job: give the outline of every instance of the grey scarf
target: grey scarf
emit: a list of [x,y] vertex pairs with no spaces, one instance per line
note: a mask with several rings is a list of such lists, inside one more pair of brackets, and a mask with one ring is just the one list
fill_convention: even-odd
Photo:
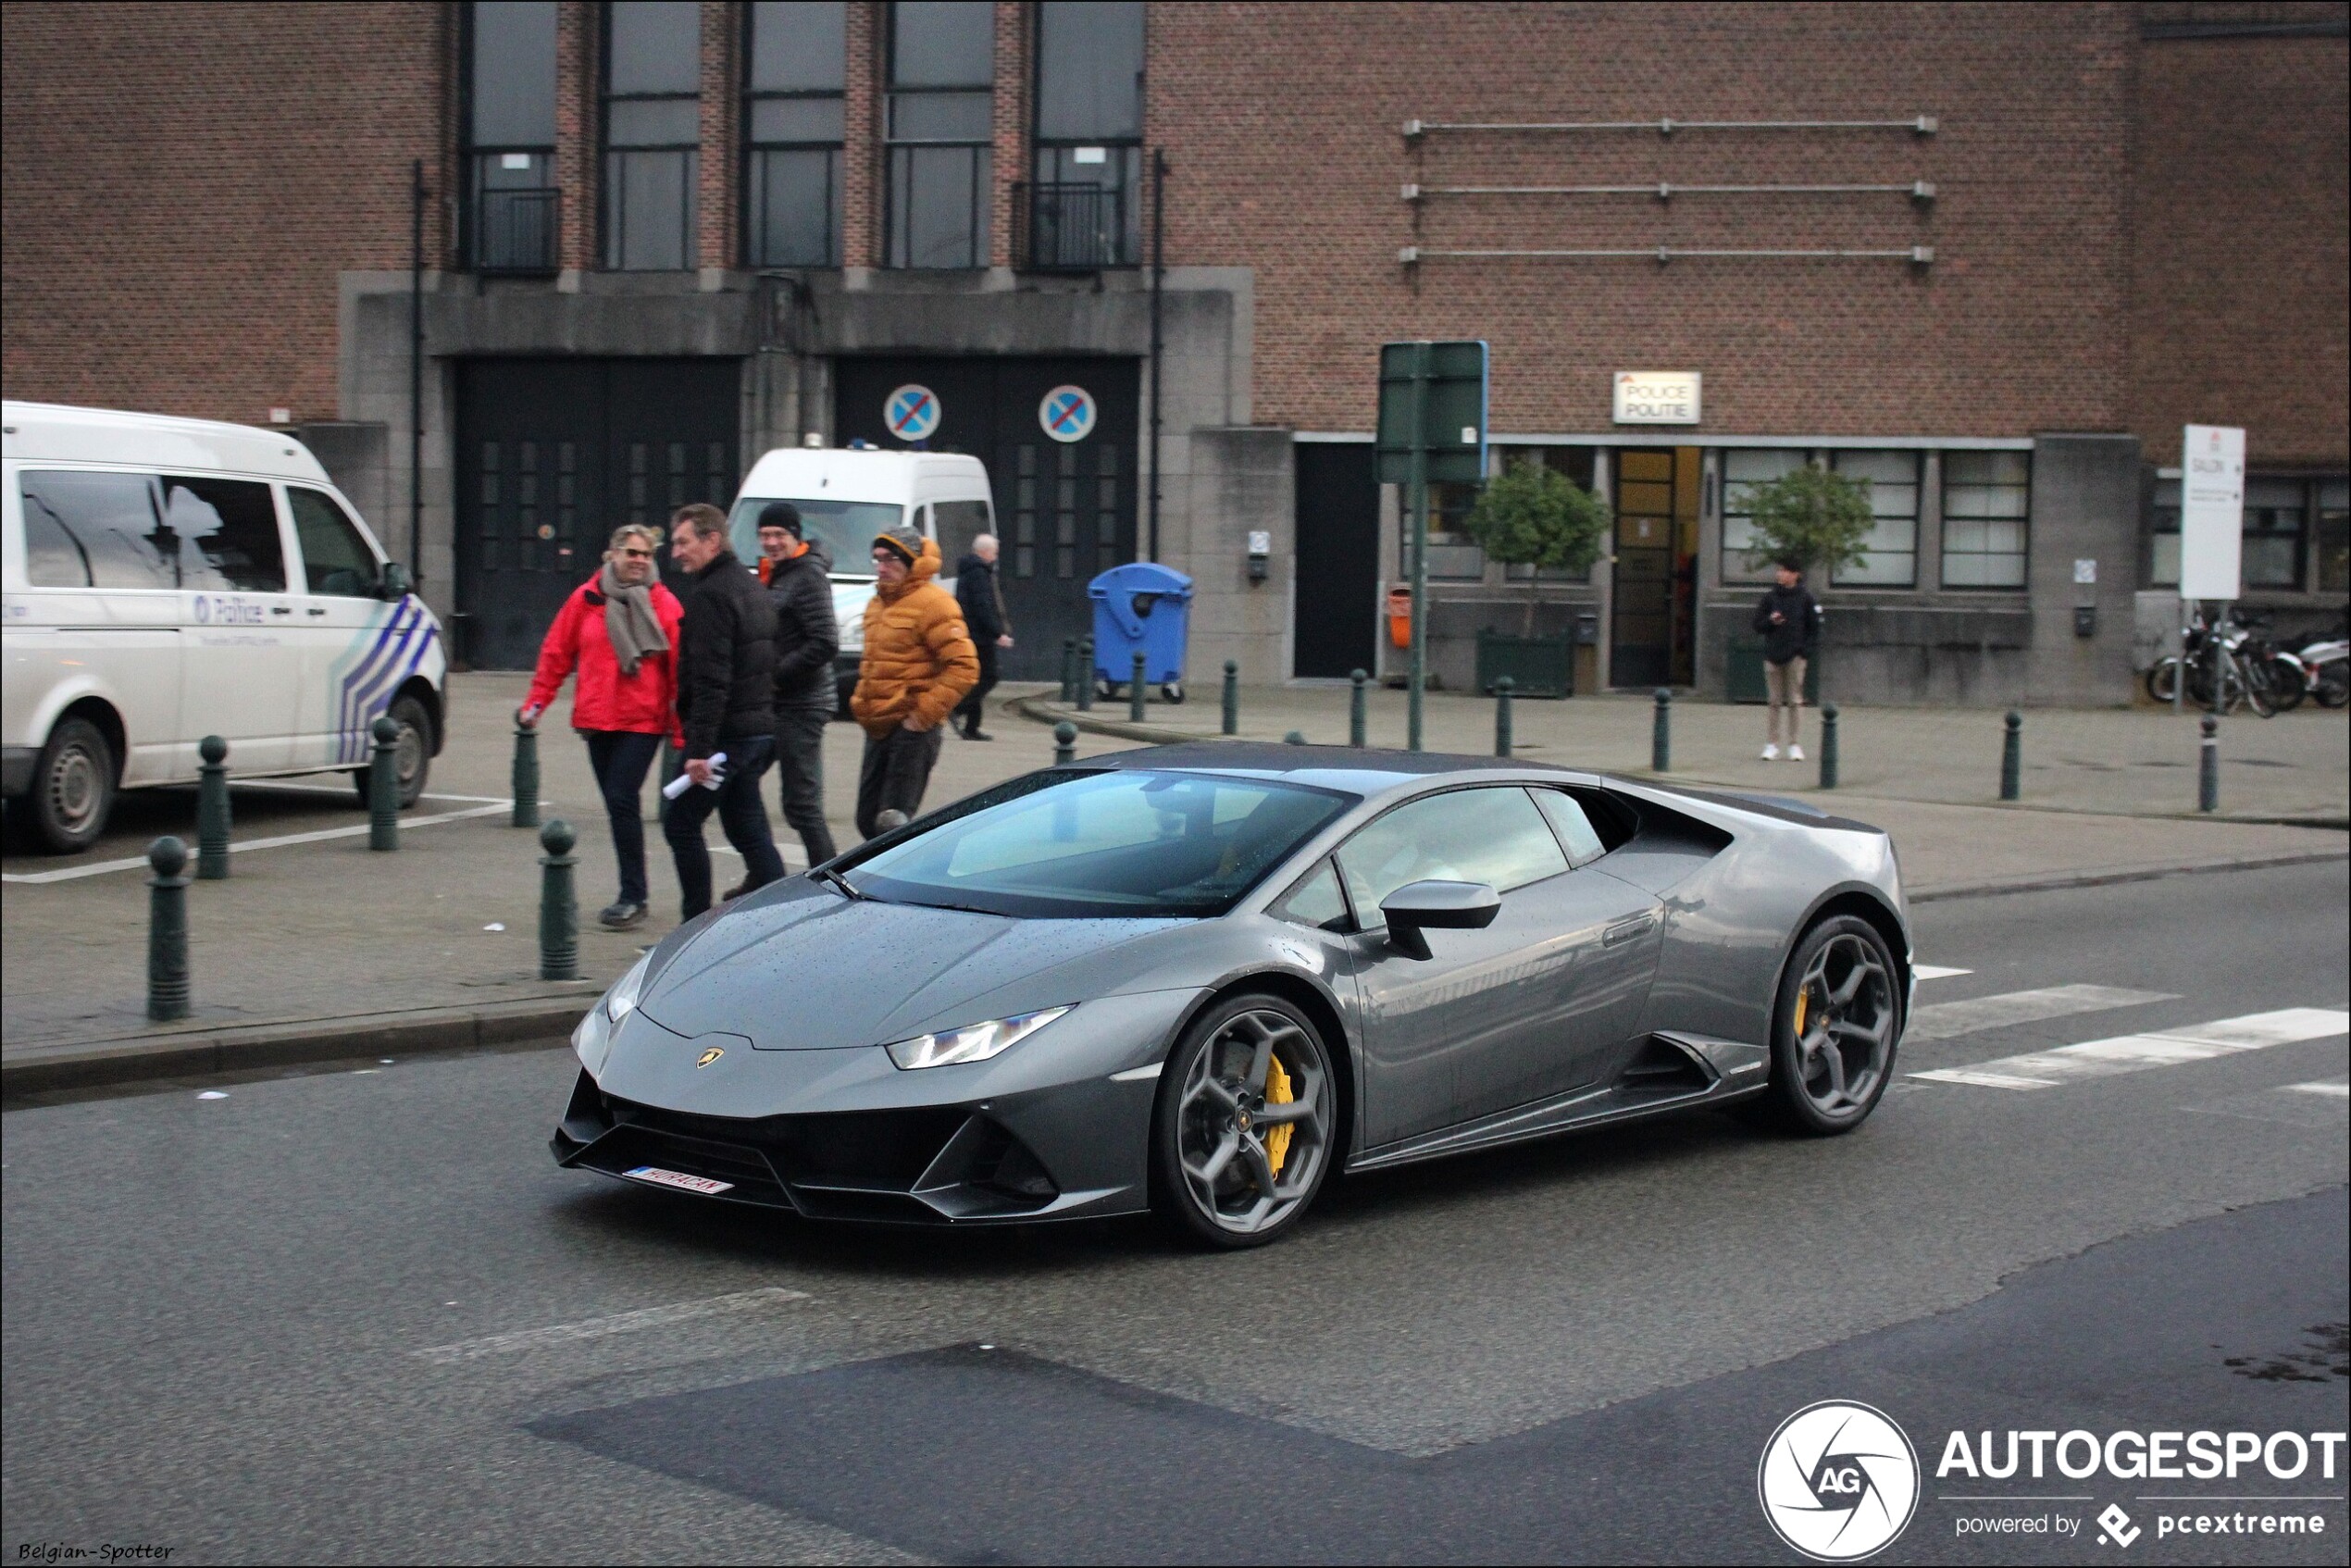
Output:
[[624,678],[634,678],[644,655],[667,651],[670,645],[653,606],[650,583],[629,587],[619,582],[613,564],[605,563],[598,579],[598,591],[604,595],[605,628]]

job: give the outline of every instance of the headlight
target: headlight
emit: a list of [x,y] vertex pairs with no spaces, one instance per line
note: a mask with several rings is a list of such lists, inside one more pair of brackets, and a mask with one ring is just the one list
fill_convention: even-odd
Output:
[[602,1005],[608,1017],[616,1024],[620,1023],[635,1009],[652,955],[648,952],[606,993]]
[[906,1070],[983,1061],[991,1058],[1071,1010],[1067,1005],[921,1036],[887,1046],[896,1066]]

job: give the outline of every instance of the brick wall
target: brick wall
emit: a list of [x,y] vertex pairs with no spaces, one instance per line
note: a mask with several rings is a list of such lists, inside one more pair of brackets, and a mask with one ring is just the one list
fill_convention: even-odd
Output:
[[[9,395],[265,423],[270,406],[289,407],[296,420],[337,417],[337,273],[349,268],[405,269],[409,260],[411,159],[425,158],[429,180],[441,166],[445,8],[436,5],[221,4],[5,5],[0,17],[0,379]],[[443,244],[443,208],[428,207],[428,255]]]

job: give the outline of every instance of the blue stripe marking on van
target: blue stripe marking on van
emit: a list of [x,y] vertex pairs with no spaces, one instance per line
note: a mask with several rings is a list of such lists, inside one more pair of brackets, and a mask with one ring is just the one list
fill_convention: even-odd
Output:
[[438,637],[419,601],[411,598],[390,609],[385,621],[361,631],[336,667],[340,681],[335,729],[338,737],[337,762],[353,765],[367,760],[371,743],[367,731],[374,718],[385,711],[399,685],[418,668]]

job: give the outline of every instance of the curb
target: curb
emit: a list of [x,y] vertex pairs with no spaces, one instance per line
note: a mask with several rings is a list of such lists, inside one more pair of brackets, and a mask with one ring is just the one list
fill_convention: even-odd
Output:
[[568,1033],[597,998],[585,990],[577,997],[537,998],[470,1008],[429,1009],[205,1031],[137,1036],[100,1041],[27,1048],[0,1056],[0,1097],[371,1056],[458,1053]]
[[2246,857],[2220,861],[1990,880],[1978,883],[1944,884],[1906,890],[1905,902],[1913,904],[2008,894],[2107,886],[2183,876],[2233,872],[2341,861],[2351,856],[2351,851],[2340,851]]

